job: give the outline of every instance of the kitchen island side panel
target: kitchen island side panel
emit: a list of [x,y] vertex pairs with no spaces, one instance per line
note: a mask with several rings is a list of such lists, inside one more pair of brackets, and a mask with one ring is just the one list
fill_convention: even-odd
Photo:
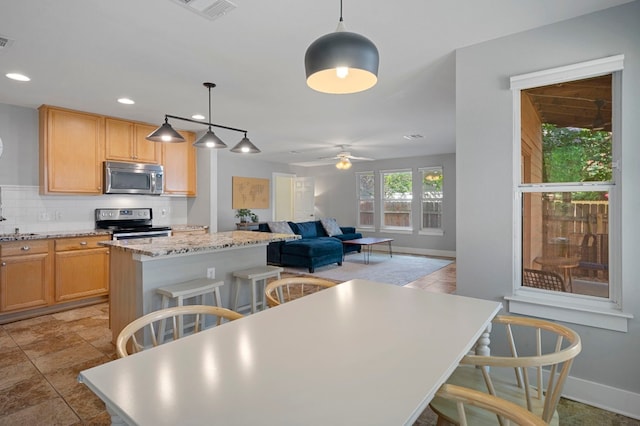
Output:
[[[161,256],[157,257],[141,256],[116,248],[111,251],[118,254],[112,258],[111,268],[120,270],[114,275],[112,272],[112,317],[111,322],[114,342],[122,328],[135,319],[150,312],[160,309],[162,300],[156,293],[157,288],[207,276],[207,268],[215,267],[215,280],[224,281],[224,285],[220,288],[223,307],[231,308],[231,300],[234,288],[233,271],[266,265],[266,245],[250,245],[206,252],[197,252],[171,256]],[[248,303],[250,299],[250,286],[242,286],[239,301],[240,305]],[[213,304],[212,296],[207,296],[206,304]]]

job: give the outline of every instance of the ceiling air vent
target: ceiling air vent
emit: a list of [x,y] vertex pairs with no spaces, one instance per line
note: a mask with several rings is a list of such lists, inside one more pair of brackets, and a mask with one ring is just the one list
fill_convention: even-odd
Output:
[[13,42],[14,41],[4,36],[0,35],[0,53],[1,53],[7,49],[12,45]]
[[226,14],[237,7],[235,4],[227,0],[172,0],[173,2],[177,3],[198,14],[210,20],[214,20]]

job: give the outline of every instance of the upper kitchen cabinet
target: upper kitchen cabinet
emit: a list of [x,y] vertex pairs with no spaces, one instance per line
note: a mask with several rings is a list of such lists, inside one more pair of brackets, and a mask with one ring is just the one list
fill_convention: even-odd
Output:
[[160,162],[160,150],[157,143],[146,140],[145,137],[154,131],[156,127],[148,125],[110,118],[106,118],[105,126],[106,142],[106,147],[105,156],[107,160],[143,163],[152,163],[156,164]]
[[196,196],[196,153],[197,149],[193,145],[195,138],[194,132],[179,131],[186,141],[179,143],[156,143],[161,146],[162,154],[162,163],[164,167],[164,193],[170,195],[177,195]]
[[104,160],[104,117],[97,115],[85,113],[44,105],[39,108],[40,116],[40,192],[46,194],[65,193],[88,194],[102,194],[102,164]]

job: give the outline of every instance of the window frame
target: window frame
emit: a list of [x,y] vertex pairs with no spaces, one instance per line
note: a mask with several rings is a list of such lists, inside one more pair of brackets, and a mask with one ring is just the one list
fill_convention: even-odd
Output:
[[[414,201],[415,201],[413,184],[414,172],[412,168],[405,168],[407,169],[379,170],[380,184],[380,230],[383,231],[399,233],[412,233],[414,228],[413,223],[413,217]],[[385,197],[385,175],[395,173],[409,173],[411,177],[410,181],[412,186],[409,199],[402,199],[410,202],[410,208],[408,212],[409,216],[409,226],[389,226],[385,225],[385,202],[388,200]]]
[[[623,284],[621,278],[621,210],[620,189],[622,175],[619,166],[621,142],[621,89],[624,54],[511,77],[510,81],[513,103],[513,232],[514,238],[512,272],[512,294],[504,297],[508,302],[508,312],[534,316],[623,332],[628,331],[628,320],[634,317],[623,311]],[[612,150],[613,174],[611,183],[549,184],[523,184],[521,178],[521,90],[598,76],[612,73],[612,98],[613,104],[612,127]],[[610,248],[609,257],[609,284],[610,294],[608,299],[582,295],[547,292],[521,286],[523,194],[528,192],[563,191],[577,191],[581,186],[593,191],[602,190],[609,190],[609,212],[610,216],[609,229]]]
[[[357,197],[356,201],[357,221],[356,226],[358,229],[371,230],[375,229],[376,217],[376,198],[375,171],[364,171],[355,173],[356,179],[356,189]],[[364,175],[370,175],[373,179],[373,195],[371,199],[362,199],[360,191],[361,188],[360,183],[360,178]],[[362,201],[370,201],[373,205],[371,213],[373,217],[372,218],[372,225],[363,225],[360,220],[361,216],[361,212],[360,207]]]
[[[444,235],[443,218],[444,220],[444,200],[445,196],[444,185],[444,166],[431,166],[427,167],[421,167],[417,169],[420,175],[420,219],[419,234],[424,235]],[[423,189],[423,183],[425,172],[438,170],[443,178],[443,185],[440,192],[441,194],[440,202],[441,200],[440,223],[440,227],[423,227],[424,205],[425,201],[431,200],[432,198],[426,199]]]

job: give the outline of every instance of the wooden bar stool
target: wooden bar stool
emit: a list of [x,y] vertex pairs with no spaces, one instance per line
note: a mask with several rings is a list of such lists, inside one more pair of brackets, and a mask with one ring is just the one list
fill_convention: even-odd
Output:
[[[162,309],[168,308],[171,300],[176,300],[176,306],[182,306],[185,299],[200,297],[199,303],[206,306],[206,295],[211,294],[215,305],[223,308],[221,300],[220,287],[224,285],[224,281],[217,281],[207,278],[199,278],[192,280],[161,287],[156,289],[156,293],[162,297],[161,304]],[[160,337],[161,343],[164,338],[166,325],[163,319],[160,328]],[[181,338],[183,331],[182,317],[178,317],[178,333]],[[205,327],[203,315],[201,328]]]
[[[262,281],[262,300],[259,302],[263,311],[267,306],[265,299],[264,290],[266,286],[267,279],[272,278],[281,279],[280,273],[284,271],[282,267],[266,265],[233,272],[233,276],[235,277],[235,292],[233,310],[237,312],[250,308],[252,314],[257,311],[257,303],[256,289],[258,281]],[[245,280],[251,284],[251,303],[247,305],[238,306],[238,298],[241,284],[245,281],[242,280]]]

